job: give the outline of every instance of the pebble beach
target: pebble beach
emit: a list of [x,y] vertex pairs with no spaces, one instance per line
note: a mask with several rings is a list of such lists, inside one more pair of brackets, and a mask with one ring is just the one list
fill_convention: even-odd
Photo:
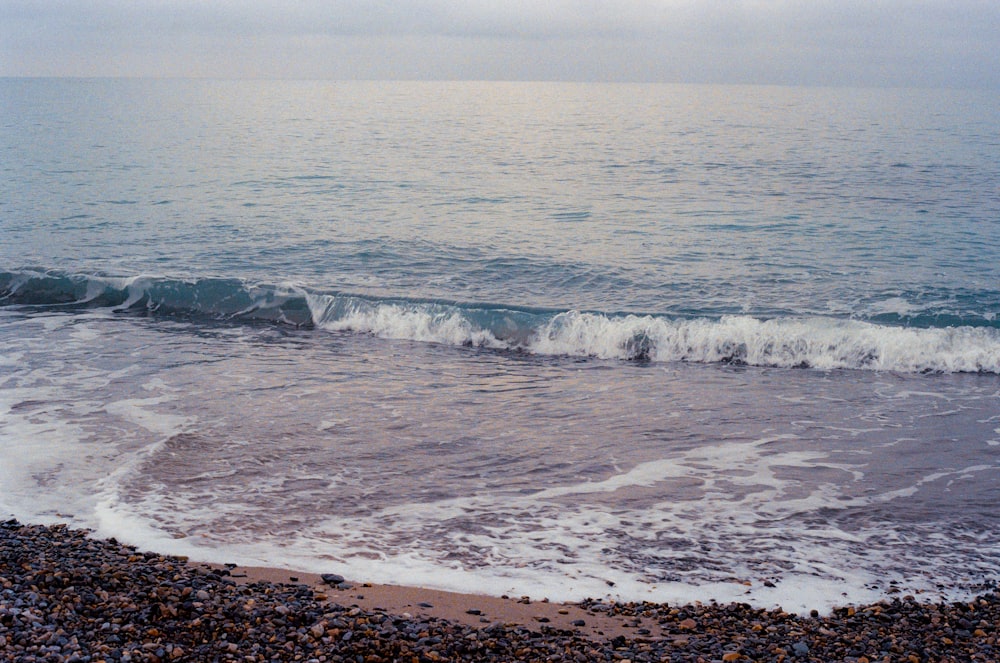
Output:
[[86,529],[119,543],[55,544],[69,535],[7,527],[8,547],[28,536],[21,560],[5,571],[3,654],[12,657],[181,660],[527,658],[730,660],[995,659],[989,606],[1000,572],[1000,215],[998,207],[1000,98],[995,90],[533,81],[415,81],[0,77],[0,151],[7,174],[0,186],[0,519]]
[[[1000,595],[991,590],[968,602],[928,603],[906,596],[871,605],[836,608],[829,614],[797,615],[740,604],[682,606],[590,600],[562,606],[521,597],[495,598],[425,592],[415,588],[399,588],[383,593],[383,607],[361,600],[377,588],[349,581],[333,573],[314,576],[285,574],[285,581],[261,580],[233,565],[211,566],[140,550],[111,539],[103,541],[62,525],[36,526],[10,520],[0,524],[0,660],[21,662],[310,661],[623,661],[842,661],[862,663],[877,661],[995,661],[999,658]],[[450,617],[431,614],[434,600],[449,603]]]

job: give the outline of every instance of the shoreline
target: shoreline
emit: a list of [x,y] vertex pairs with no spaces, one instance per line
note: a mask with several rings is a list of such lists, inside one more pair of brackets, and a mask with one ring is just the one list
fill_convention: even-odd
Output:
[[26,525],[11,519],[0,524],[0,660],[5,661],[265,661],[418,661],[462,660],[643,661],[908,661],[994,661],[1000,659],[1000,596],[994,591],[964,603],[922,603],[910,596],[868,605],[836,609],[829,615],[802,616],[740,604],[676,605],[587,600],[564,604],[346,581],[342,578],[280,569],[209,564],[147,552],[62,525]]
[[323,580],[322,574],[303,572],[282,568],[211,564],[188,562],[211,572],[223,571],[238,584],[266,583],[304,585],[311,589],[315,599],[367,611],[376,611],[422,618],[436,618],[477,628],[499,623],[518,626],[534,630],[549,629],[568,630],[593,639],[644,636],[652,634],[651,624],[644,624],[642,617],[611,614],[611,606],[618,604],[592,599],[579,603],[531,599],[526,596],[494,596],[446,591],[415,586],[376,584],[345,579],[341,584]]

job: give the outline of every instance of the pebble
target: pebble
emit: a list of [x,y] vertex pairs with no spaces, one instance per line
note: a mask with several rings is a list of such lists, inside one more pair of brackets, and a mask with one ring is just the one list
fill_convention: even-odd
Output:
[[321,574],[321,580],[325,583],[329,585],[335,586],[343,584],[347,580],[342,576],[337,574],[328,573],[324,574]]
[[[299,584],[252,583],[243,585],[179,558],[139,552],[112,540],[97,540],[63,526],[28,526],[12,520],[0,523],[0,662],[67,663],[74,661],[126,663],[314,661],[320,663],[468,660],[511,661],[656,661],[675,663],[694,661],[921,661],[1000,661],[1000,596],[994,590],[966,603],[920,603],[909,595],[872,605],[837,608],[829,615],[794,616],[779,610],[758,609],[742,603],[680,606],[586,600],[578,604],[584,611],[650,627],[610,638],[561,629],[540,620],[532,626],[500,623],[464,625],[429,616],[370,611],[317,600],[312,588]],[[573,620],[572,626],[585,626],[584,620]]]

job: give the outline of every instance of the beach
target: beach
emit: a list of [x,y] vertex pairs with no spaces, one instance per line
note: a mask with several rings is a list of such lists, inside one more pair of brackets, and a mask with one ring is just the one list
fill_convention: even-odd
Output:
[[808,660],[994,660],[994,584],[1000,577],[1000,245],[997,91],[489,81],[256,81],[46,78],[0,80],[5,177],[0,185],[0,519],[32,524],[4,527],[3,654],[15,660],[310,660],[361,659]]
[[203,564],[183,558],[159,555],[63,526],[34,526],[11,520],[0,524],[0,661],[441,661],[445,660],[648,661],[992,661],[997,657],[1000,598],[993,590],[967,602],[924,603],[909,595],[870,605],[835,608],[831,613],[802,616],[740,604],[678,605],[592,601],[561,604],[519,597],[498,598],[404,587],[376,586],[330,574],[307,574],[286,570]]

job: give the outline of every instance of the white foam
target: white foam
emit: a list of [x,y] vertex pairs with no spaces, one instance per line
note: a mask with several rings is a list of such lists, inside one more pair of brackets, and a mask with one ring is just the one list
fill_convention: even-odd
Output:
[[[123,542],[145,550],[154,550],[162,554],[187,556],[204,562],[221,564],[230,562],[234,559],[225,548],[201,544],[198,537],[186,538],[177,538],[166,531],[155,526],[145,515],[141,515],[118,499],[112,490],[104,490],[93,507],[93,522],[90,526],[96,536],[108,538],[113,537]],[[255,558],[246,551],[241,551],[239,558],[247,565],[264,565],[268,562],[263,558]]]
[[865,311],[867,315],[893,314],[901,317],[911,315],[932,305],[931,303],[926,304],[922,307],[912,303],[904,297],[892,297],[880,301],[874,302],[865,307]]
[[[526,494],[481,493],[433,502],[389,506],[353,517],[332,515],[319,521],[276,534],[267,533],[269,515],[247,505],[191,500],[174,493],[123,498],[123,489],[138,469],[154,462],[160,443],[117,457],[114,470],[97,487],[90,523],[98,533],[149,549],[210,561],[270,565],[320,572],[332,571],[371,581],[419,585],[444,589],[577,600],[588,596],[681,603],[697,600],[744,601],[763,607],[781,606],[788,611],[825,610],[845,602],[882,599],[871,570],[880,548],[867,546],[868,536],[885,537],[884,530],[848,532],[832,527],[793,531],[790,541],[784,528],[766,526],[796,512],[869,504],[903,497],[911,492],[886,493],[843,502],[836,486],[819,484],[800,494],[797,483],[777,476],[778,467],[833,467],[850,473],[851,468],[829,463],[821,454],[795,451],[792,435],[774,435],[750,442],[721,443],[626,468],[602,481],[577,483]],[[109,412],[158,435],[175,430],[183,422],[157,423],[153,408],[166,402],[160,397],[116,402]],[[628,508],[630,490],[655,490],[659,483],[680,478],[693,480],[687,499],[648,503],[640,509]],[[664,548],[659,537],[675,538],[693,549],[708,545],[693,568],[683,569],[687,550]],[[917,484],[989,469],[987,465],[975,465],[923,477]],[[851,552],[862,548],[871,555],[859,568]],[[217,523],[260,523],[259,527],[215,527]],[[699,567],[703,562],[719,564],[723,570]],[[779,561],[793,563],[792,568],[774,566]],[[645,557],[651,559],[648,571],[641,568]]]
[[1000,372],[1000,334],[996,329],[968,327],[919,329],[883,326],[860,321],[819,317],[762,319],[734,314],[717,320],[705,318],[677,319],[647,315],[611,315],[570,311],[555,315],[532,330],[507,330],[500,336],[471,322],[474,315],[465,309],[416,303],[408,304],[372,301],[348,297],[306,294],[313,321],[322,329],[367,333],[386,338],[497,348],[515,348],[542,355],[594,357],[604,359],[647,359],[663,362],[682,361],[704,363],[733,362],[757,366],[916,372]]
[[557,314],[532,333],[525,334],[525,343],[503,341],[489,330],[477,328],[461,310],[438,309],[429,305],[408,305],[311,295],[307,297],[315,324],[324,329],[367,333],[386,338],[499,348],[519,347],[535,354],[620,359],[644,358],[662,362],[677,361],[712,363],[733,361],[757,366],[790,367],[806,366],[818,369],[858,369],[907,372],[1000,372],[1000,335],[993,329],[968,327],[937,329],[918,329],[890,327],[857,321],[826,318],[790,318],[763,320],[748,316],[725,316],[718,320],[704,318],[684,319],[630,315],[619,316],[573,311]]
[[15,352],[7,350],[9,351],[0,352],[0,366],[15,366],[22,363],[25,356],[25,352]]
[[143,275],[139,275],[121,280],[118,284],[119,288],[125,290],[127,295],[125,301],[116,308],[118,310],[127,310],[146,297],[149,290],[153,284],[155,277]]
[[[739,601],[800,612],[885,597],[884,559],[910,547],[885,545],[896,534],[875,523],[846,531],[825,516],[809,525],[794,524],[798,514],[816,514],[886,503],[911,496],[924,484],[963,477],[994,468],[984,464],[934,471],[901,489],[861,493],[849,499],[843,488],[865,477],[855,466],[833,462],[821,451],[802,451],[792,434],[777,434],[750,441],[740,440],[699,447],[671,456],[626,467],[601,481],[583,481],[529,493],[484,491],[447,499],[373,507],[354,515],[331,514],[298,520],[257,511],[254,505],[186,498],[183,494],[151,494],[125,504],[112,489],[96,507],[102,533],[128,542],[203,559],[282,566],[320,572],[331,571],[376,582],[413,584],[444,589],[576,600],[589,596],[677,603],[699,600]],[[810,479],[807,486],[795,478],[810,470],[831,471],[829,482]],[[899,568],[913,568],[913,560],[888,560]],[[908,578],[910,587],[920,588],[920,579]],[[657,502],[658,489],[672,495]],[[256,527],[234,527],[252,521]]]
[[[87,322],[108,318],[106,313],[90,312],[72,316],[61,314],[36,315],[13,322],[22,330],[44,325],[47,335],[59,335],[58,341],[16,331],[5,339],[22,360],[12,364],[11,380],[0,389],[0,509],[16,517],[34,522],[67,521],[82,527],[96,527],[95,507],[113,489],[114,477],[128,465],[128,459],[180,429],[189,421],[186,417],[156,412],[153,407],[173,398],[169,394],[143,399],[125,399],[108,403],[117,384],[126,383],[137,372],[134,363],[104,368],[102,360],[88,361],[92,345],[105,333],[99,324]],[[159,378],[149,379],[144,388],[156,390]]]
[[709,363],[735,361],[757,366],[791,367],[806,366],[821,369],[846,368],[909,372],[933,371],[950,372],[1000,372],[1000,337],[995,330],[980,328],[915,329],[888,327],[856,321],[821,318],[761,320],[747,316],[726,316],[717,321],[706,319],[675,320],[657,317],[629,315],[618,317],[572,311],[554,317],[528,346],[530,350],[537,353],[624,359],[635,357],[638,348],[647,350],[650,358],[657,361],[684,361]]
[[[726,443],[695,449],[681,456],[642,463],[599,482],[585,482],[523,494],[482,493],[430,502],[391,505],[357,517],[333,515],[275,539],[248,531],[244,538],[227,534],[223,557],[322,572],[328,570],[377,582],[412,584],[456,591],[478,591],[575,600],[591,596],[678,603],[711,597],[720,601],[736,600],[794,611],[829,608],[844,602],[842,591],[856,601],[880,598],[869,565],[857,569],[850,550],[865,547],[868,534],[829,527],[795,533],[795,541],[786,539],[784,528],[761,526],[796,513],[873,503],[872,497],[838,503],[838,486],[820,483],[804,493],[797,481],[779,478],[777,469],[827,467],[847,472],[859,480],[860,473],[827,461],[822,454],[776,450],[772,444],[794,440],[790,435],[774,435],[751,442]],[[688,499],[648,503],[639,510],[624,508],[630,490],[654,488],[661,482],[679,478],[694,479]],[[693,548],[706,545],[715,551],[718,568],[684,567],[689,551],[662,546],[660,536],[684,541]],[[191,536],[175,547],[164,532],[152,529],[141,535],[165,551],[191,550],[190,546],[220,547],[218,542]],[[199,524],[211,523],[211,514],[179,507],[171,500],[169,511]],[[101,506],[108,522],[129,515],[122,505]],[[756,562],[748,565],[744,550],[751,549]],[[647,556],[653,565],[645,572],[641,566]]]
[[149,409],[148,406],[161,404],[174,399],[171,395],[160,396],[142,399],[126,399],[109,403],[104,407],[107,412],[139,426],[149,431],[165,438],[182,432],[193,421],[190,417],[168,414]]
[[88,452],[83,442],[87,433],[80,425],[65,421],[52,403],[58,402],[59,390],[56,386],[48,388],[0,389],[0,509],[16,516],[26,513],[55,521],[60,513],[70,511],[86,499],[77,494],[72,480],[65,474],[74,472],[78,459]]
[[320,328],[335,331],[351,331],[371,334],[381,338],[437,343],[460,346],[467,345],[500,348],[508,347],[488,331],[476,328],[457,311],[438,311],[425,307],[385,303],[372,303],[357,301],[347,304],[345,310],[332,314],[333,308],[345,305],[335,298],[309,295],[307,300],[315,322]]

